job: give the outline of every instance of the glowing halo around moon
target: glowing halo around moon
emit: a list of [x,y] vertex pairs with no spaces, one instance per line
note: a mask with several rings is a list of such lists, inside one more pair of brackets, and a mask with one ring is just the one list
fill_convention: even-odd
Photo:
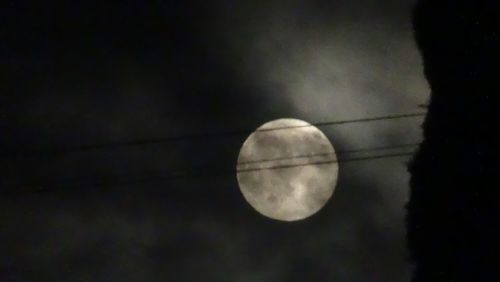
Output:
[[239,154],[237,168],[237,178],[241,192],[248,203],[257,211],[263,215],[270,218],[283,221],[295,221],[307,218],[321,210],[331,197],[335,189],[337,181],[339,168],[334,148],[328,139],[319,129],[304,121],[293,119],[278,119],[264,124],[251,134],[243,144]]

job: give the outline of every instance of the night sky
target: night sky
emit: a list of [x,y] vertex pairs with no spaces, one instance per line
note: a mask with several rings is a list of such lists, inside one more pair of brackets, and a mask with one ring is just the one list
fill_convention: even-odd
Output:
[[[331,200],[318,214],[300,222],[286,223],[264,218],[246,203],[239,190],[234,170],[241,145],[251,131],[270,120],[289,117],[315,123],[424,112],[430,92],[413,35],[411,16],[413,1],[383,0],[223,1],[155,1],[123,1],[113,4],[102,1],[3,1],[0,5],[0,248],[0,281],[350,281],[410,281],[412,267],[405,241],[405,207],[409,193],[406,157],[340,163],[338,186]],[[365,149],[418,143],[421,139],[421,116],[320,127],[338,151]],[[412,153],[412,149],[379,151],[375,154]],[[374,156],[374,151],[345,155],[352,158]]]

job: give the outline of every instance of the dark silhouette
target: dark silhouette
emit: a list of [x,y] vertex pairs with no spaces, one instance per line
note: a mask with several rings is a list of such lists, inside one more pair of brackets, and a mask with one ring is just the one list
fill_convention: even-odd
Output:
[[423,57],[425,71],[432,93],[427,116],[423,126],[424,140],[409,167],[411,175],[411,197],[408,206],[408,239],[411,252],[416,265],[413,281],[500,281],[499,266],[500,258],[498,218],[500,214],[499,185],[499,143],[498,132],[500,122],[498,93],[500,64],[500,2],[496,0],[465,1],[461,0],[421,0],[414,11],[415,36]]

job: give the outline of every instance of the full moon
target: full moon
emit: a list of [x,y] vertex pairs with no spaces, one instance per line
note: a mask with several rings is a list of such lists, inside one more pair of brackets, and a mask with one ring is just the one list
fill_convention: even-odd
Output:
[[284,221],[295,221],[304,219],[318,212],[330,199],[336,186],[339,168],[334,148],[328,139],[319,129],[304,121],[293,119],[278,119],[264,124],[252,133],[245,141],[240,151],[237,166],[237,178],[241,192],[248,203],[257,211],[263,215],[273,219]]

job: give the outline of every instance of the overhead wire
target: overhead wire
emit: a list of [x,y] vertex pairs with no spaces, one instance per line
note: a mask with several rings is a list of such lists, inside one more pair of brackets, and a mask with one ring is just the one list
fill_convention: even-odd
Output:
[[[177,142],[185,140],[194,139],[206,140],[208,138],[216,138],[228,136],[248,135],[255,131],[255,129],[239,129],[239,130],[202,133],[169,137],[118,142],[113,142],[97,144],[84,145],[65,148],[46,149],[38,150],[28,150],[20,152],[8,153],[0,155],[0,158],[17,158],[15,157],[27,158],[41,156],[54,156],[87,151],[100,150],[108,150],[128,147],[132,147]],[[259,129],[260,132],[271,131],[300,128],[316,126],[317,127],[358,123],[408,118],[421,117],[425,116],[425,113],[410,113],[408,114],[399,114],[382,116],[367,118],[319,122],[303,125],[278,127],[265,129]]]
[[[273,166],[242,169],[220,169],[206,170],[206,167],[200,167],[194,170],[188,171],[188,170],[172,172],[164,176],[146,177],[139,177],[135,179],[127,179],[123,180],[118,176],[97,177],[91,181],[82,181],[75,180],[63,183],[54,182],[37,185],[32,184],[24,185],[24,190],[18,193],[13,189],[9,189],[3,193],[18,195],[22,194],[48,192],[56,190],[60,190],[72,187],[85,186],[106,187],[145,184],[149,184],[165,182],[182,179],[188,179],[211,178],[221,176],[235,175],[239,173],[257,172],[267,170],[275,170],[301,167],[317,165],[324,165],[338,163],[345,163],[376,160],[412,156],[415,152],[400,152],[396,153],[390,153],[337,159],[296,164],[275,165]],[[26,189],[26,186],[30,186],[34,189]],[[15,185],[19,187],[23,185]],[[369,149],[363,149],[366,151]],[[111,181],[106,179],[112,179]]]
[[376,151],[390,150],[406,148],[413,148],[419,145],[419,143],[413,143],[411,144],[407,144],[388,146],[375,147],[371,148],[367,148],[348,150],[343,150],[334,152],[324,153],[308,154],[298,155],[287,157],[260,159],[255,160],[245,161],[238,162],[238,165],[242,165],[259,163],[266,162],[278,161],[296,159],[306,158],[323,157],[340,155],[352,153],[358,153]]
[[[194,178],[202,176],[211,176],[260,171],[265,170],[273,170],[305,166],[352,162],[411,156],[414,152],[398,152],[400,153],[381,154],[337,159],[333,160],[324,160],[305,163],[278,165],[263,167],[256,167],[240,169],[231,169],[211,170],[207,171],[206,168],[200,168],[196,171],[177,171],[165,176],[144,178],[142,179],[117,181],[117,176],[100,177],[97,181],[89,181],[93,183],[85,184],[85,181],[80,181],[80,185],[90,185],[105,186],[126,185],[161,182],[179,178]],[[197,139],[221,137],[232,135],[249,134],[256,130],[234,130],[236,131],[216,132],[179,136],[133,141],[85,145],[69,148],[63,148],[48,150],[31,151],[26,153],[14,154],[12,156],[32,157],[42,155],[55,155],[93,150],[112,149],[126,147],[159,144],[190,139]],[[321,122],[304,125],[279,127],[257,130],[261,132],[300,128],[315,126],[318,127],[325,126],[389,120],[408,118],[425,116],[425,113],[412,113],[408,114],[390,115],[367,118]],[[418,144],[407,144],[337,151],[334,156],[340,155],[360,153],[368,153],[387,150],[410,148],[415,148]],[[280,161],[333,155],[333,153],[301,155],[280,158],[255,160],[238,163],[238,166],[251,164],[268,163],[274,161]],[[77,185],[78,183],[66,182],[68,183],[49,183],[41,186],[65,187]],[[37,191],[50,191],[54,189],[37,189]],[[5,158],[10,156],[3,155],[0,157]],[[104,180],[113,178],[113,181]]]
[[299,167],[315,165],[322,165],[338,163],[343,162],[343,163],[350,162],[370,160],[399,157],[409,156],[413,155],[413,152],[408,152],[404,153],[397,153],[380,155],[361,157],[345,159],[340,159],[320,161],[300,164],[292,164],[264,167],[253,168],[237,170],[236,172],[238,173],[253,172],[267,170],[275,170],[282,169]]

